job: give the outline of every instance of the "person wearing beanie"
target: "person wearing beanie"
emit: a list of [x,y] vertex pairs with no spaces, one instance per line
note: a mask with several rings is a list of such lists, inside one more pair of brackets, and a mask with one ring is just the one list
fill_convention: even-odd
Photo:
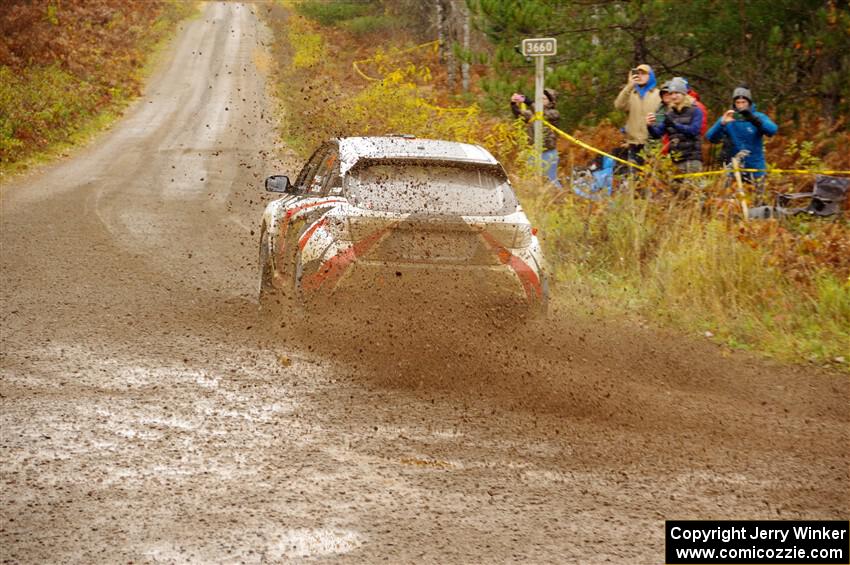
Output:
[[[542,165],[543,171],[552,184],[559,188],[563,188],[558,178],[558,171],[559,157],[557,149],[557,138],[555,132],[544,124],[543,131],[543,142]],[[521,93],[514,93],[511,97],[511,110],[515,117],[522,117],[528,125],[527,130],[529,140],[533,145],[534,135],[534,124],[532,120],[534,116],[534,102]],[[553,125],[557,126],[561,116],[555,106],[557,99],[557,92],[550,88],[544,88],[543,113],[544,119]]]
[[[699,94],[693,89],[688,80],[683,77],[674,77],[674,80],[679,80],[684,81],[688,94],[693,100],[695,105],[703,114],[700,134],[704,136],[708,128],[708,112],[706,107],[700,100]],[[662,105],[665,106],[669,104],[669,92],[665,92],[665,87],[670,84],[668,80],[661,88]],[[662,139],[662,149],[661,154],[666,156],[669,152],[669,136],[665,133]],[[665,94],[667,98],[665,100]]]
[[656,110],[660,104],[661,100],[654,71],[648,64],[641,64],[630,71],[628,83],[621,90],[614,102],[615,108],[625,111],[627,115],[625,127],[626,141],[628,148],[629,160],[642,164],[643,160],[639,155],[647,141],[649,136],[645,119],[647,114]]
[[700,109],[703,114],[703,118],[701,126],[701,135],[705,135],[708,128],[708,111],[705,105],[700,100],[700,96],[692,87],[687,79],[683,77],[675,77],[675,78],[683,81],[687,89],[687,93],[693,100],[696,107]]
[[669,101],[663,114],[659,116],[654,112],[648,113],[645,117],[648,133],[654,138],[661,138],[666,135],[669,140],[669,154],[679,173],[698,172],[702,170],[701,132],[703,113],[695,104],[693,99],[687,94],[688,88],[687,83],[682,79],[677,77],[665,84],[665,88],[668,93]]
[[[749,151],[742,164],[742,168],[765,169],[766,165],[764,154],[763,142],[764,136],[774,136],[778,131],[778,126],[765,114],[757,111],[750,89],[744,86],[739,86],[733,90],[732,99],[732,108],[726,111],[715,123],[704,136],[711,143],[723,142],[723,162],[728,166],[735,155],[744,150]],[[742,178],[748,182],[754,183],[765,175],[764,171],[754,173],[743,173]]]

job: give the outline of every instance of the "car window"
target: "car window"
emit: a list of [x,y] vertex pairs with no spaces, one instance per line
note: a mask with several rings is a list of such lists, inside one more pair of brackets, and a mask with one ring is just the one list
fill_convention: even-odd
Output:
[[295,184],[299,194],[303,194],[308,191],[308,188],[314,177],[317,169],[321,161],[323,156],[327,151],[327,146],[322,146],[313,154],[302,169]]
[[338,161],[336,153],[331,147],[327,147],[321,158],[316,172],[312,179],[308,182],[306,193],[313,195],[325,195],[329,180],[334,170],[334,166]]
[[357,168],[346,177],[345,190],[353,205],[363,208],[385,212],[459,215],[504,215],[514,212],[518,204],[512,189],[503,171],[498,167],[469,165],[460,163],[384,162],[379,161]]
[[327,177],[323,191],[323,194],[330,195],[342,195],[342,179],[340,171],[340,163],[337,150],[334,148],[331,153],[332,166],[330,171],[327,175]]

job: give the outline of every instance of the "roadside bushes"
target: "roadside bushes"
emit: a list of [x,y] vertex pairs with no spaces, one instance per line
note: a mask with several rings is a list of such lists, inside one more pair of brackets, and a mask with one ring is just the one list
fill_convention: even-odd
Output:
[[366,35],[400,28],[405,23],[400,17],[384,13],[380,4],[369,0],[350,1],[346,0],[335,0],[330,2],[315,2],[311,1],[293,3],[292,6],[297,13],[319,23],[324,26],[336,26],[356,35]]
[[5,0],[0,15],[0,33],[3,37],[0,47],[0,170],[7,169],[56,143],[70,140],[105,112],[117,110],[140,91],[142,69],[148,52],[173,29],[176,23],[194,10],[194,3],[177,0],[153,0],[146,2],[124,2],[120,0],[45,0],[34,2],[27,0]]
[[294,4],[295,9],[299,14],[310,18],[325,26],[333,25],[343,21],[365,16],[374,10],[375,6],[371,2],[343,0],[337,0],[329,2],[299,2]]
[[[837,358],[850,359],[850,265],[846,259],[850,244],[846,238],[831,239],[842,227],[808,222],[808,234],[795,231],[794,226],[771,221],[741,224],[733,218],[712,216],[695,198],[683,202],[665,196],[649,201],[629,193],[617,195],[613,200],[597,203],[569,197],[554,200],[547,191],[541,192],[535,180],[519,179],[516,184],[531,220],[541,229],[548,258],[558,283],[558,296],[574,310],[600,312],[619,316],[631,314],[685,329],[708,332],[732,347],[757,349],[787,360],[809,359],[829,362]],[[838,263],[828,268],[832,254]]]
[[17,72],[8,67],[0,67],[0,161],[14,161],[36,148],[43,147],[54,140],[68,138],[98,106],[103,94],[90,84],[61,69],[58,65],[22,69]]

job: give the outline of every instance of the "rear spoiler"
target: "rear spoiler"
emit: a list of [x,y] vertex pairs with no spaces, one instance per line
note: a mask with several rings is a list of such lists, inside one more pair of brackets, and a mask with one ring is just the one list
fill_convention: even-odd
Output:
[[462,158],[454,157],[439,158],[435,157],[424,158],[416,156],[407,157],[405,156],[380,158],[368,157],[359,158],[347,171],[342,171],[344,174],[354,172],[376,164],[383,165],[402,165],[409,164],[443,166],[484,170],[494,173],[508,181],[508,175],[500,164],[496,163],[484,162],[476,160],[466,160]]

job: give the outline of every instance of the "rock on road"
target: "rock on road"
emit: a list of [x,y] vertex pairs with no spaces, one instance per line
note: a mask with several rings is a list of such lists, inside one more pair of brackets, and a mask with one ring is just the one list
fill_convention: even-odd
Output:
[[276,142],[273,102],[268,93],[269,39],[251,4],[208,3],[200,17],[186,23],[143,95],[109,133],[76,155],[14,180],[0,188],[0,323],[3,331],[0,365],[0,561],[28,563],[297,561],[481,563],[661,563],[664,519],[842,518],[850,507],[848,380],[809,368],[783,367],[650,329],[574,319],[558,311],[545,330],[436,331],[413,345],[392,332],[340,346],[317,336],[264,337],[255,313],[257,225],[265,200],[261,179],[272,172],[295,173],[295,163]]

